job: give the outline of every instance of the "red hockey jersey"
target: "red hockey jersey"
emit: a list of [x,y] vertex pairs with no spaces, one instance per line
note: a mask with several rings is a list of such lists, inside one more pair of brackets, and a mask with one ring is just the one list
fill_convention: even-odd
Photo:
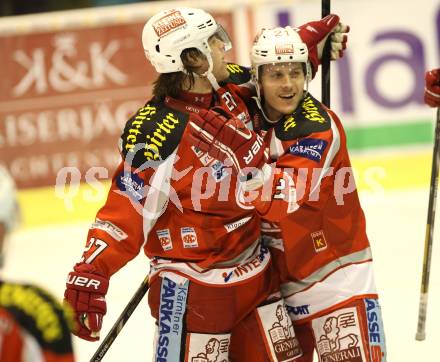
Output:
[[[266,269],[270,259],[269,253],[259,248],[260,230],[260,220],[252,204],[245,202],[241,189],[242,185],[233,174],[231,169],[192,146],[188,140],[186,127],[189,119],[189,114],[202,104],[188,104],[168,97],[163,103],[148,102],[128,121],[121,137],[121,150],[124,160],[119,166],[113,178],[107,201],[98,213],[96,219],[89,232],[87,245],[82,261],[93,264],[104,275],[110,276],[138,254],[141,248],[152,261],[153,272],[161,270],[172,270],[205,283],[223,285],[237,283]],[[234,95],[234,85],[227,85],[220,94],[228,91],[236,100],[240,117],[245,120],[250,120],[243,102]],[[235,79],[241,75],[248,79],[247,70],[238,66],[230,67],[235,81],[243,83],[243,79]]]
[[[372,258],[366,231],[365,218],[359,200],[348,154],[344,129],[338,117],[309,94],[305,98],[293,114],[285,116],[271,127],[267,122],[261,122],[265,140],[270,146],[270,155],[275,164],[275,175],[265,185],[266,189],[271,191],[270,196],[257,202],[257,208],[263,217],[262,230],[273,249],[276,262],[285,283],[282,287],[283,296],[288,299],[292,295],[297,307],[307,305],[309,315],[358,295],[375,295],[371,263]],[[305,313],[294,317],[301,318],[308,317]],[[360,273],[365,275],[359,279],[354,276]],[[349,268],[351,275],[347,277]]]

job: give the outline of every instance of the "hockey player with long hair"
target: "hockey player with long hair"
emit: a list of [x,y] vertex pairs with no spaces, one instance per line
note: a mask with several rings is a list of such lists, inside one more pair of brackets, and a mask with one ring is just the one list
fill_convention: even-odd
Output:
[[[81,260],[69,274],[64,297],[74,308],[78,326],[75,335],[93,341],[98,339],[106,309],[105,297],[111,276],[137,255],[142,248],[151,261],[150,276],[149,304],[157,325],[154,352],[154,361],[208,361],[211,355],[218,361],[292,361],[302,354],[279,292],[279,280],[267,248],[261,244],[259,216],[244,195],[248,182],[252,183],[252,176],[241,170],[249,166],[259,168],[267,158],[260,136],[243,128],[232,130],[241,140],[235,154],[230,155],[233,162],[228,165],[193,146],[187,125],[193,119],[216,117],[216,113],[206,110],[214,106],[222,106],[228,115],[250,125],[250,115],[238,92],[249,93],[248,89],[234,86],[249,81],[249,73],[245,68],[224,62],[225,51],[231,46],[228,35],[210,14],[198,9],[178,8],[160,12],[149,20],[144,27],[142,38],[146,56],[159,74],[153,89],[153,97],[127,123],[121,137],[120,148],[123,159],[114,176],[106,204],[100,209],[87,237],[87,244]],[[336,18],[336,23],[326,22],[320,31],[309,35],[314,46],[338,23]],[[230,346],[231,333],[246,336]]]

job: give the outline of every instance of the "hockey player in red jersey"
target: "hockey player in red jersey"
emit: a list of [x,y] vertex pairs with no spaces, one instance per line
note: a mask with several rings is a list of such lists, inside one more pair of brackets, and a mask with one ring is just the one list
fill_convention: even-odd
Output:
[[[127,124],[121,139],[121,149],[124,159],[114,177],[106,205],[100,210],[90,231],[83,258],[69,275],[65,298],[75,309],[79,327],[75,334],[89,340],[97,340],[106,308],[105,297],[110,276],[132,259],[142,248],[151,259],[151,283],[149,300],[153,315],[158,321],[155,360],[189,360],[194,356],[200,356],[213,346],[217,346],[222,358],[227,359],[230,334],[246,337],[231,346],[230,361],[289,361],[301,354],[278,293],[278,279],[273,271],[268,250],[260,245],[259,217],[243,195],[244,184],[228,166],[191,145],[186,126],[189,121],[211,106],[222,105],[228,113],[249,124],[248,111],[239,96],[249,95],[249,89],[234,86],[249,81],[248,70],[235,64],[226,64],[222,58],[230,40],[210,15],[200,10],[180,8],[162,12],[148,21],[144,29],[143,39],[146,55],[160,74],[154,86],[154,96]],[[337,23],[339,18],[334,17],[302,27],[302,34],[309,41],[317,67],[317,44]],[[253,152],[246,166],[257,166],[265,158],[259,137],[238,128],[235,133],[246,136],[240,148],[243,155]],[[344,50],[344,38],[336,40],[336,52]],[[275,340],[269,335],[281,327]]]
[[[0,282],[0,362],[23,362],[30,361],[53,362],[74,362],[70,329],[73,323],[73,317],[70,309],[63,306],[44,290],[32,285],[7,282],[2,278]],[[0,269],[2,266],[4,249],[7,236],[18,222],[19,212],[14,181],[5,169],[0,165]]]
[[[236,93],[247,91],[233,86],[250,80],[246,68],[224,62],[224,53],[230,45],[229,37],[210,15],[199,9],[178,8],[161,12],[150,19],[144,27],[143,40],[146,56],[160,74],[154,85],[153,98],[127,122],[120,143],[123,160],[115,174],[106,204],[99,212],[89,232],[83,258],[69,275],[64,298],[74,307],[79,328],[75,332],[80,338],[97,341],[106,309],[105,297],[111,276],[139,253],[142,247],[151,260],[149,302],[152,314],[157,321],[154,361],[194,361],[208,359],[207,354],[215,354],[218,361],[292,361],[301,353],[283,303],[279,296],[279,282],[267,248],[260,243],[260,219],[251,203],[246,201],[242,189],[247,177],[243,180],[227,165],[190,144],[187,125],[191,119],[213,115],[203,109],[218,105],[245,124],[251,124],[246,106]],[[239,148],[242,154],[253,153],[245,165],[259,167],[267,157],[260,136],[248,133],[245,129],[235,129],[235,133],[245,137]],[[249,337],[230,351],[230,337],[237,328]],[[244,319],[256,328],[248,329],[240,324]],[[309,34],[312,40],[318,35]]]
[[[304,354],[300,361],[312,361],[313,348],[317,351],[320,361],[349,356],[348,360],[371,361],[386,361],[385,341],[378,298],[373,276],[372,256],[366,232],[365,219],[359,200],[348,154],[344,129],[337,115],[318,101],[307,91],[310,73],[306,47],[297,34],[287,29],[265,30],[253,45],[251,59],[256,82],[260,90],[262,130],[266,131],[265,140],[270,146],[270,156],[280,171],[280,175],[275,177],[275,191],[273,200],[263,205],[262,212],[266,222],[264,231],[274,251],[274,256],[283,280],[282,293],[294,323]],[[278,206],[284,196],[287,205]]]
[[440,68],[434,69],[426,72],[425,77],[425,87],[424,100],[426,104],[432,107],[440,107]]
[[[259,96],[255,98],[254,130],[260,133],[269,147],[270,159],[274,162],[254,169],[253,174],[258,176],[249,189],[257,193],[254,203],[263,219],[262,229],[281,275],[281,289],[304,354],[298,361],[312,361],[315,349],[321,361],[339,360],[372,362],[386,360],[385,340],[378,297],[373,278],[372,257],[365,227],[365,219],[359,201],[348,155],[344,130],[340,121],[334,112],[324,106],[306,91],[311,74],[307,47],[290,27],[262,30],[252,49],[252,65]],[[239,127],[239,120],[232,118],[223,121],[228,127],[222,127],[219,119],[228,117],[219,115],[199,123],[197,119],[191,121],[193,142],[211,154],[221,154],[225,157],[237,148],[236,141],[230,134],[230,127]]]
[[21,362],[30,361],[53,362],[74,362],[71,334],[73,319],[72,312],[44,290],[33,285],[13,283],[0,280],[0,362]]

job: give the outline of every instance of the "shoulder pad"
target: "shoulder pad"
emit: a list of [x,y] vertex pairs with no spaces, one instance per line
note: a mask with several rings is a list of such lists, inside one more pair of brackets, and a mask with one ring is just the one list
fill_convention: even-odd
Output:
[[[0,282],[0,308],[7,310],[16,323],[34,337],[43,350],[59,355],[60,359],[64,357],[72,354],[72,344],[70,330],[74,323],[73,318],[73,312],[62,305],[50,294],[36,286],[23,284]],[[45,323],[41,323],[44,318]]]
[[302,137],[304,137],[316,132],[322,132],[331,128],[331,119],[328,114],[324,109],[321,103],[312,96],[309,93],[292,115],[288,115],[284,116],[281,121],[276,124],[274,128],[277,137],[281,140],[290,140]]
[[229,72],[230,76],[229,77],[225,82],[226,83],[243,84],[249,82],[251,79],[251,73],[249,68],[233,63],[228,63],[227,68]]
[[177,147],[179,143],[188,121],[189,115],[166,106],[162,103],[157,103],[149,102],[144,107],[140,108],[137,112],[126,124],[123,132],[121,136],[121,150],[124,160],[129,160],[132,167],[139,167],[147,161],[162,161],[172,154]]

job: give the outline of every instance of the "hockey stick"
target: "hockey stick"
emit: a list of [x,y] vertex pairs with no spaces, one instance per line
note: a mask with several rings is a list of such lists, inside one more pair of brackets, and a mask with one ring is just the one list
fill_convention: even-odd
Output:
[[425,242],[423,266],[419,307],[418,323],[416,336],[416,340],[421,341],[425,340],[425,333],[427,309],[428,295],[429,281],[431,261],[435,215],[438,180],[438,174],[440,162],[440,156],[439,152],[440,142],[440,106],[437,110],[437,118],[435,132],[435,138],[432,163],[429,200],[428,209]]
[[[322,93],[321,98],[323,104],[330,108],[330,45],[331,47],[330,35],[326,42],[323,50],[321,64],[322,62],[322,80],[321,85]],[[321,14],[322,18],[330,14],[330,0],[321,0]]]
[[143,281],[118,318],[113,326],[110,330],[105,338],[89,362],[97,362],[101,361],[104,356],[121,331],[124,326],[140,302],[148,290],[149,288],[149,279],[148,275]]

